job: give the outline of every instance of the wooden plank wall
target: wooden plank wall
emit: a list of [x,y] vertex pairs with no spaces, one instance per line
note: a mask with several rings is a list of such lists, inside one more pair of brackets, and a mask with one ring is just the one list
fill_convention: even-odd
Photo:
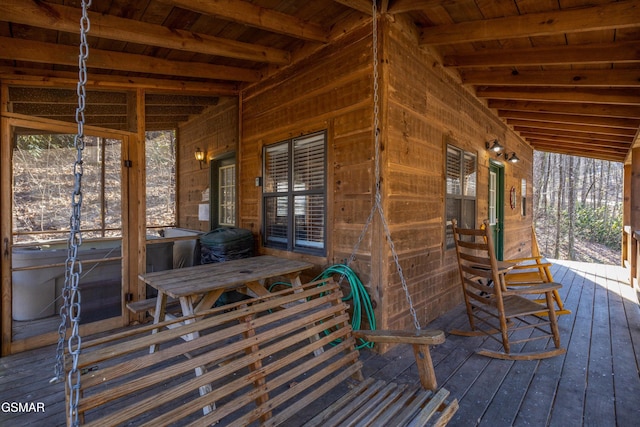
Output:
[[[327,213],[328,249],[326,258],[305,256],[279,251],[262,249],[263,252],[285,257],[305,258],[321,267],[343,261],[349,257],[371,209],[373,190],[372,176],[373,172],[371,46],[370,28],[364,27],[316,53],[306,60],[243,92],[242,119],[242,140],[240,150],[240,227],[252,229],[255,235],[260,236],[261,214],[261,188],[254,186],[255,178],[262,175],[262,150],[264,146],[297,136],[323,130],[327,131],[328,146],[327,201],[329,208]],[[364,283],[377,282],[370,278],[377,266],[371,266],[371,233],[363,241],[354,267]],[[373,297],[377,299],[376,291],[372,289]]]
[[[177,220],[179,227],[203,231],[210,231],[209,221],[199,221],[198,216],[198,205],[202,203],[202,193],[210,186],[210,160],[238,150],[238,99],[234,97],[221,98],[218,104],[210,107],[202,114],[180,126],[177,133],[178,142],[177,167],[178,195]],[[199,162],[195,160],[194,154],[197,147],[205,151],[207,158],[207,162],[201,169]]]
[[[512,210],[509,205],[509,189],[514,186],[519,197],[521,178],[527,179],[528,201],[532,201],[531,172],[532,150],[500,121],[453,76],[444,70],[436,57],[418,46],[414,25],[399,18],[394,20],[383,20],[383,85],[389,89],[384,119],[384,157],[383,182],[385,210],[412,301],[422,325],[434,319],[461,301],[455,250],[444,250],[445,198],[445,141],[450,140],[461,149],[478,153],[477,225],[488,216],[488,170],[490,158],[484,142],[498,138],[510,152],[515,151],[521,160],[518,164],[505,163],[505,257],[522,251],[523,240],[530,235],[531,216],[521,217],[519,206]],[[389,250],[385,247],[386,284],[383,290],[382,309],[386,314],[382,327],[402,329],[413,327],[406,297]]]
[[[418,46],[414,25],[397,17],[394,21],[382,19],[380,27],[380,75],[383,205],[413,302],[422,327],[461,301],[455,251],[444,249],[445,194],[444,157],[446,140],[452,141],[462,149],[478,153],[478,173],[477,224],[488,216],[488,170],[490,158],[484,142],[497,138],[522,160],[517,164],[505,163],[505,257],[527,254],[532,216],[521,217],[519,204],[513,211],[509,205],[509,189],[514,185],[520,201],[520,181],[527,179],[527,201],[532,206],[532,150],[452,75],[441,67],[437,58]],[[221,132],[237,136],[238,116],[241,116],[238,154],[239,178],[239,227],[250,229],[260,240],[261,214],[261,188],[255,186],[255,178],[262,175],[262,147],[296,136],[326,129],[328,140],[328,248],[326,257],[315,257],[262,248],[261,253],[309,260],[322,268],[348,259],[371,210],[375,191],[374,170],[372,37],[369,24],[314,53],[310,58],[279,72],[242,92],[239,103],[222,103],[180,129],[179,178],[179,226],[207,230],[208,225],[197,221],[197,205],[209,181],[208,170],[201,170],[193,155],[196,146],[207,149],[209,156],[231,151],[236,145],[211,137]],[[380,223],[376,218],[359,247],[354,267],[375,302],[378,327],[401,329],[413,327],[406,298]]]

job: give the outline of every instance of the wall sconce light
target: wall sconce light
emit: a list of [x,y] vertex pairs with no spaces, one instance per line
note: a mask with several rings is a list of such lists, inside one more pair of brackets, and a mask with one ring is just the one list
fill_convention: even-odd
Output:
[[506,160],[512,163],[516,163],[520,160],[519,159],[514,151],[513,153],[510,154],[508,153],[505,154],[505,160]]
[[491,142],[486,142],[485,145],[487,149],[492,151],[496,153],[500,153],[503,149],[504,147],[499,143],[500,142],[496,139]]
[[200,148],[196,148],[195,155],[196,160],[198,160],[200,164],[200,169],[202,169],[204,163],[205,165],[206,163],[206,152],[201,150]]

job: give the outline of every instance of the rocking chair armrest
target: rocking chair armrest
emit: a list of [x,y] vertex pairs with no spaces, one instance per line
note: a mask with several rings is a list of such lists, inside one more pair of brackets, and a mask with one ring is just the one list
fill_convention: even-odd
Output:
[[520,264],[513,267],[507,274],[511,273],[515,273],[517,274],[519,270],[542,270],[540,269],[551,267],[551,264],[546,264],[542,263],[544,264]]
[[[504,262],[516,263],[517,265],[512,268],[541,267],[551,267],[553,264],[547,261],[544,257],[540,256],[536,256],[532,257],[519,258],[506,260]],[[535,263],[523,264],[519,264],[528,261],[535,261]]]
[[381,343],[398,343],[424,345],[437,345],[445,342],[445,335],[443,331],[439,330],[353,330],[354,337],[363,339],[367,341]]
[[549,292],[560,289],[563,286],[559,283],[553,282],[547,282],[545,283],[534,283],[528,284],[524,283],[522,284],[518,283],[517,287],[511,288],[505,292],[503,290],[503,295],[511,295],[534,294],[539,294]]

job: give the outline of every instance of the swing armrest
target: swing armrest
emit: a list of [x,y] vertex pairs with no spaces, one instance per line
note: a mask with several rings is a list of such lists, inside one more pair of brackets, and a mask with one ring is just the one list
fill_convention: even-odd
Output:
[[445,342],[445,335],[443,331],[437,330],[355,330],[353,333],[354,337],[363,339],[367,341],[381,343],[398,343],[424,345],[437,345]]
[[412,345],[421,385],[426,390],[437,390],[437,381],[429,347],[431,345],[443,344],[445,340],[444,332],[439,330],[358,330],[353,332],[354,336],[371,342],[386,343],[403,343]]

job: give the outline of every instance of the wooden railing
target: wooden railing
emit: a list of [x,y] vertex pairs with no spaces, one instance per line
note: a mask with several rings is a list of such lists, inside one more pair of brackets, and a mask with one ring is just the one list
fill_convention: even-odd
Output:
[[638,242],[640,239],[640,230],[632,230],[630,226],[626,226],[623,228],[622,241],[622,266],[628,269],[629,273],[629,282],[632,288],[635,286],[635,282],[639,280],[637,264],[638,260],[638,250],[640,249]]

